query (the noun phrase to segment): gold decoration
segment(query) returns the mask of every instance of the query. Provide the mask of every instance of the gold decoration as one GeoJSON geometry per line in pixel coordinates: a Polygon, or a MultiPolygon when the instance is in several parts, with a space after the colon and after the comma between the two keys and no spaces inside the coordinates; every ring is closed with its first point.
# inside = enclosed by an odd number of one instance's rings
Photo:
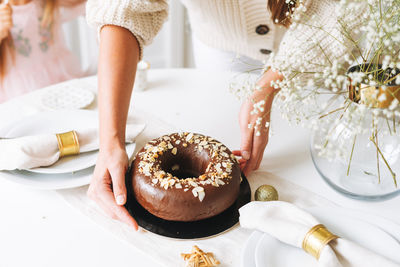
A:
{"type": "Polygon", "coordinates": [[[274,201],[278,200],[278,193],[277,191],[273,186],[269,185],[261,185],[263,186],[258,187],[256,191],[254,196],[256,201],[274,201]]]}
{"type": "Polygon", "coordinates": [[[60,153],[60,158],[66,156],[79,154],[80,149],[77,134],[74,130],[69,132],[58,134],[56,134],[60,153]]]}
{"type": "Polygon", "coordinates": [[[303,241],[302,246],[303,250],[310,254],[318,260],[320,256],[320,254],[323,248],[330,242],[335,239],[339,237],[331,233],[324,225],[320,224],[318,224],[310,229],[307,233],[303,241]]]}
{"type": "Polygon", "coordinates": [[[356,86],[349,86],[349,98],[353,101],[357,103],[362,104],[369,107],[376,108],[385,109],[389,108],[393,100],[396,99],[400,102],[400,86],[392,86],[388,85],[382,86],[369,86],[364,84],[360,84],[356,86]]]}
{"type": "Polygon", "coordinates": [[[192,249],[192,252],[188,254],[181,253],[182,258],[184,259],[186,263],[186,267],[215,267],[219,265],[220,263],[219,261],[215,259],[213,253],[208,252],[206,253],[199,248],[199,247],[195,245],[192,249]]]}

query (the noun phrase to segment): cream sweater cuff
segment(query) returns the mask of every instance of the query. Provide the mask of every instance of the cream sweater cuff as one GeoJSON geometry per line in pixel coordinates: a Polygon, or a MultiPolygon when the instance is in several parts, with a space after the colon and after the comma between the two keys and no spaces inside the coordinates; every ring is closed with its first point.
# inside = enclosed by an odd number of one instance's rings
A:
{"type": "Polygon", "coordinates": [[[140,51],[140,60],[143,56],[143,46],[150,44],[155,36],[161,28],[168,14],[168,6],[165,0],[89,0],[87,4],[87,12],[86,16],[89,25],[96,27],[99,29],[105,25],[116,25],[128,29],[135,37],[139,43],[140,51]]]}

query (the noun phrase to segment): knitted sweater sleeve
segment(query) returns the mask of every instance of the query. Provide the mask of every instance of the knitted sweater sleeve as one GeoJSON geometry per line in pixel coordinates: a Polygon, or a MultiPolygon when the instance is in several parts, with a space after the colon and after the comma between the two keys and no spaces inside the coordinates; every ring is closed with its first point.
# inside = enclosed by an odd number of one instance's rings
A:
{"type": "MultiPolygon", "coordinates": [[[[365,6],[360,6],[361,8],[355,12],[351,10],[338,12],[339,1],[333,0],[306,0],[303,7],[295,11],[294,17],[294,21],[285,35],[282,40],[278,51],[271,59],[269,64],[273,69],[278,70],[286,77],[298,73],[319,72],[325,66],[341,59],[348,53],[354,50],[354,45],[350,38],[357,38],[354,29],[358,29],[362,24],[362,15],[365,10],[365,6]],[[344,28],[350,31],[345,33],[344,28]]],[[[309,79],[310,75],[303,75],[304,79],[309,79]]]]}
{"type": "Polygon", "coordinates": [[[88,0],[86,8],[86,17],[89,25],[96,27],[100,30],[103,25],[116,25],[128,29],[136,38],[139,44],[140,50],[140,59],[142,58],[143,52],[143,46],[150,44],[155,36],[160,30],[168,15],[168,5],[166,0],[88,0]]]}

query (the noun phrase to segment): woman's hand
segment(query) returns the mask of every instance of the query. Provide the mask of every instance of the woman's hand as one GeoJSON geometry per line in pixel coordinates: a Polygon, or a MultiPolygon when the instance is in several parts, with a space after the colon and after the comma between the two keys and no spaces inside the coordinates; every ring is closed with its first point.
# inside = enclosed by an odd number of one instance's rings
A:
{"type": "Polygon", "coordinates": [[[87,194],[93,200],[112,218],[125,223],[133,227],[137,230],[138,227],[136,221],[131,216],[127,210],[123,205],[126,203],[127,197],[127,192],[125,182],[125,174],[128,168],[129,161],[125,149],[113,148],[107,151],[101,150],[99,156],[95,169],[87,194]]]}
{"type": "Polygon", "coordinates": [[[9,4],[1,4],[0,7],[0,42],[6,38],[8,36],[9,32],[13,25],[12,20],[12,10],[9,4]]]}
{"type": "Polygon", "coordinates": [[[242,170],[246,176],[253,171],[258,169],[262,161],[265,148],[268,143],[269,133],[270,115],[273,99],[278,90],[271,86],[271,81],[275,81],[281,79],[282,77],[279,73],[268,70],[257,83],[258,89],[256,89],[252,96],[244,101],[241,107],[239,115],[239,123],[241,134],[241,149],[232,152],[237,156],[242,157],[239,161],[242,170]]]}
{"type": "Polygon", "coordinates": [[[244,101],[241,107],[239,115],[239,123],[241,134],[241,150],[232,152],[237,156],[242,157],[239,161],[242,170],[246,176],[254,170],[258,169],[261,163],[266,145],[268,144],[269,131],[269,127],[266,127],[267,121],[269,124],[270,117],[269,113],[271,109],[263,105],[264,111],[257,114],[252,114],[254,102],[255,103],[262,100],[265,97],[259,97],[258,101],[253,97],[244,101]],[[255,128],[256,124],[258,128],[255,128]]]}
{"type": "Polygon", "coordinates": [[[99,93],[98,93],[100,141],[100,153],[91,183],[88,192],[88,196],[96,201],[101,208],[112,217],[130,225],[137,229],[137,224],[127,211],[123,206],[126,202],[126,196],[125,173],[128,168],[128,158],[125,149],[125,131],[132,90],[136,71],[136,67],[139,60],[139,45],[134,35],[127,29],[111,25],[105,25],[100,32],[100,43],[98,77],[98,83],[99,93]]]}

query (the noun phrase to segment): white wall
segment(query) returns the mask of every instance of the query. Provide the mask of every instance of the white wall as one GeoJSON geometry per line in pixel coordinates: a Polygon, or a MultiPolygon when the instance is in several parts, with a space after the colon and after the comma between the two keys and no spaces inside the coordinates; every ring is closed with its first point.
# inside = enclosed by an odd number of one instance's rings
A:
{"type": "Polygon", "coordinates": [[[160,33],[151,45],[145,48],[144,60],[150,62],[152,68],[172,68],[193,67],[193,60],[191,42],[191,32],[185,7],[177,0],[170,0],[170,6],[169,19],[164,25],[160,33]]]}
{"type": "Polygon", "coordinates": [[[97,34],[96,30],[92,29],[88,26],[84,17],[80,17],[75,20],[71,22],[65,24],[63,27],[65,33],[65,37],[67,45],[74,53],[79,59],[83,70],[85,70],[87,75],[95,74],[97,71],[98,45],[97,42],[97,34]]]}
{"type": "MultiPolygon", "coordinates": [[[[193,67],[193,60],[191,44],[191,33],[186,11],[183,5],[177,0],[170,0],[170,13],[168,21],[164,25],[161,31],[150,46],[145,47],[144,54],[144,60],[148,61],[152,68],[170,68],[193,67]]],[[[98,48],[97,43],[97,35],[96,31],[88,27],[84,18],[81,17],[76,20],[65,25],[64,28],[67,45],[79,58],[84,70],[88,70],[88,74],[93,74],[96,72],[98,48]]]]}

